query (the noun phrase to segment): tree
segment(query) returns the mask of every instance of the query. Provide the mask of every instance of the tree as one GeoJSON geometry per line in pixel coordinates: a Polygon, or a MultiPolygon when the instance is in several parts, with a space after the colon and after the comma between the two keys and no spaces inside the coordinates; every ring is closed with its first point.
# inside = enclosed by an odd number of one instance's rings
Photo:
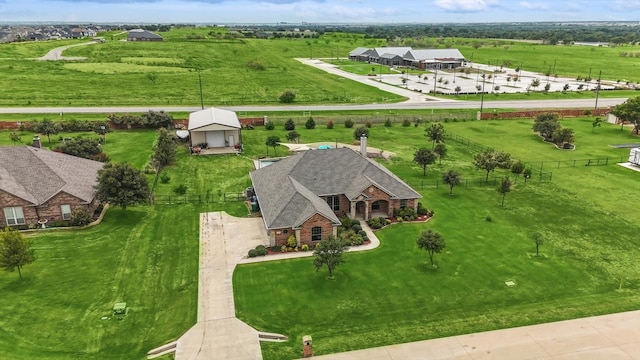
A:
{"type": "Polygon", "coordinates": [[[145,202],[149,195],[149,189],[146,177],[142,171],[126,163],[108,163],[102,169],[98,171],[98,184],[96,188],[96,198],[101,201],[110,203],[112,205],[119,206],[125,211],[127,206],[135,205],[145,202]]]}
{"type": "Polygon", "coordinates": [[[354,137],[356,140],[360,140],[362,136],[369,137],[369,129],[365,126],[358,126],[354,131],[354,137]]]}
{"type": "Polygon", "coordinates": [[[433,148],[433,152],[437,155],[439,160],[439,164],[441,164],[441,160],[445,157],[447,153],[447,149],[445,144],[443,143],[438,143],[439,144],[436,144],[434,150],[433,148]]]}
{"type": "Polygon", "coordinates": [[[435,152],[426,148],[419,148],[414,154],[414,159],[413,161],[422,166],[423,170],[423,176],[426,176],[426,170],[427,166],[435,162],[437,156],[435,152]]]}
{"type": "Polygon", "coordinates": [[[24,266],[32,263],[36,260],[35,251],[31,247],[31,238],[24,238],[20,232],[7,227],[3,230],[0,230],[0,267],[7,271],[13,272],[17,268],[21,280],[22,278],[21,270],[24,266]]]}
{"type": "Polygon", "coordinates": [[[294,121],[290,118],[289,119],[285,121],[284,126],[285,130],[291,131],[295,129],[295,125],[294,121]]]}
{"type": "Polygon", "coordinates": [[[536,246],[536,256],[539,256],[539,246],[544,244],[544,239],[543,235],[539,232],[536,232],[532,234],[532,239],[536,246]]]}
{"type": "Polygon", "coordinates": [[[456,95],[457,96],[458,96],[461,90],[461,87],[460,86],[456,86],[454,90],[456,95]]]}
{"type": "Polygon", "coordinates": [[[610,112],[620,119],[621,123],[621,131],[625,120],[631,122],[634,126],[632,133],[637,135],[640,131],[640,95],[634,98],[630,98],[625,102],[614,107],[610,112]]]}
{"type": "Polygon", "coordinates": [[[173,139],[170,133],[164,128],[160,128],[158,131],[158,135],[154,149],[154,153],[153,157],[156,162],[160,165],[165,166],[175,162],[176,158],[176,143],[173,139]]]}
{"type": "Polygon", "coordinates": [[[279,94],[278,99],[280,103],[293,103],[295,99],[297,93],[293,90],[286,90],[279,94]]]}
{"type": "Polygon", "coordinates": [[[504,200],[507,193],[511,191],[512,187],[512,181],[507,177],[505,177],[501,182],[500,187],[499,185],[498,190],[502,195],[501,207],[504,207],[504,200]]]}
{"type": "Polygon", "coordinates": [[[460,184],[462,180],[461,175],[457,172],[453,170],[448,170],[445,174],[444,172],[442,179],[445,184],[449,185],[450,189],[450,193],[448,194],[452,195],[453,189],[456,186],[460,184]]]}
{"type": "Polygon", "coordinates": [[[419,248],[427,251],[429,255],[430,261],[432,267],[434,266],[433,259],[434,253],[441,253],[444,248],[446,247],[444,237],[443,239],[442,235],[430,229],[429,230],[423,231],[420,236],[417,240],[417,244],[419,248]]]}
{"type": "Polygon", "coordinates": [[[500,151],[489,149],[475,155],[474,158],[474,165],[478,170],[482,170],[486,171],[486,176],[485,181],[488,181],[488,177],[490,172],[494,171],[496,168],[507,169],[511,166],[510,154],[500,151]]]}
{"type": "Polygon", "coordinates": [[[550,90],[551,86],[550,83],[546,83],[544,88],[544,92],[546,93],[550,90]]]}
{"type": "Polygon", "coordinates": [[[147,73],[146,77],[155,85],[157,80],[157,73],[151,72],[152,73],[147,73]]]}
{"type": "Polygon", "coordinates": [[[298,133],[294,130],[295,131],[290,131],[286,136],[288,141],[292,142],[299,143],[300,134],[298,133]]]}
{"type": "Polygon", "coordinates": [[[10,134],[10,138],[14,146],[17,143],[21,143],[21,138],[16,131],[11,131],[10,134]]]}
{"type": "Polygon", "coordinates": [[[598,117],[596,117],[592,123],[592,132],[594,131],[596,127],[600,127],[603,122],[602,118],[598,117]]]}
{"type": "Polygon", "coordinates": [[[425,135],[432,143],[432,149],[434,148],[436,143],[439,143],[444,142],[445,138],[445,130],[442,124],[438,123],[432,123],[431,126],[426,129],[426,135],[425,135]]]}
{"type": "Polygon", "coordinates": [[[280,138],[277,136],[269,136],[266,140],[265,144],[267,145],[267,156],[268,154],[268,147],[273,147],[274,149],[274,156],[277,156],[276,147],[277,147],[279,142],[280,142],[280,138]]]}
{"type": "Polygon", "coordinates": [[[59,133],[60,127],[49,119],[44,119],[40,122],[37,122],[34,127],[34,132],[42,134],[47,136],[49,145],[51,143],[50,139],[50,135],[59,133]]]}
{"type": "Polygon", "coordinates": [[[348,247],[342,239],[331,235],[320,241],[316,246],[313,254],[314,256],[314,265],[317,271],[325,265],[327,266],[329,279],[334,279],[333,272],[337,266],[345,262],[343,258],[343,253],[348,247]]]}
{"type": "Polygon", "coordinates": [[[173,127],[173,117],[169,114],[163,111],[154,111],[150,110],[149,112],[145,113],[140,116],[140,124],[148,128],[159,128],[163,127],[169,129],[173,127]]]}
{"type": "Polygon", "coordinates": [[[574,142],[574,134],[572,129],[560,127],[554,131],[552,139],[553,139],[553,142],[559,146],[563,146],[563,144],[568,143],[570,144],[574,142]]]}
{"type": "Polygon", "coordinates": [[[305,128],[308,129],[314,129],[316,125],[316,124],[313,118],[311,117],[309,117],[305,124],[305,128]]]}
{"type": "Polygon", "coordinates": [[[565,93],[569,90],[570,86],[569,84],[565,84],[563,87],[562,92],[565,93]]]}
{"type": "Polygon", "coordinates": [[[558,115],[555,113],[545,113],[537,116],[534,122],[533,127],[533,131],[537,132],[543,137],[545,141],[551,141],[553,137],[553,133],[561,126],[558,119],[558,115]]]}
{"type": "Polygon", "coordinates": [[[530,86],[534,88],[535,90],[540,84],[540,80],[536,78],[534,78],[531,82],[530,86]]]}

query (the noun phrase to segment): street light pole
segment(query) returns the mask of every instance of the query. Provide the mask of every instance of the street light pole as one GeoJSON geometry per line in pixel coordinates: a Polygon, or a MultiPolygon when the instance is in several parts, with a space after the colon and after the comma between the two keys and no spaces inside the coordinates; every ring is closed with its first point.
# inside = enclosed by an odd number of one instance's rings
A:
{"type": "Polygon", "coordinates": [[[436,93],[437,79],[437,77],[438,65],[436,65],[434,79],[434,87],[433,94],[435,97],[436,93]]]}
{"type": "Polygon", "coordinates": [[[485,79],[483,78],[482,90],[481,97],[481,101],[480,116],[480,120],[482,119],[483,105],[484,98],[485,86],[485,79]]]}
{"type": "Polygon", "coordinates": [[[595,114],[593,115],[597,115],[598,101],[600,88],[601,78],[601,71],[600,69],[599,76],[597,81],[596,90],[596,94],[594,112],[595,114]]]}

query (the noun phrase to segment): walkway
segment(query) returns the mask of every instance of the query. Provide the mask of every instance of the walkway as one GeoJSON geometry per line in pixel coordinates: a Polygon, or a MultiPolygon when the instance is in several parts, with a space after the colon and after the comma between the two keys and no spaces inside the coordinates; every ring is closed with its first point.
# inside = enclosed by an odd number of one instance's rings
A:
{"type": "Polygon", "coordinates": [[[82,46],[100,43],[100,41],[91,41],[82,43],[64,46],[52,49],[48,53],[41,57],[36,60],[50,61],[54,61],[65,60],[69,61],[80,60],[86,60],[86,57],[66,57],[62,56],[62,52],[68,49],[73,47],[82,46]]]}
{"type": "Polygon", "coordinates": [[[530,326],[457,336],[432,340],[401,344],[314,357],[319,360],[397,360],[418,359],[441,360],[447,359],[466,360],[491,359],[525,360],[568,360],[572,359],[633,360],[640,360],[640,310],[623,313],[585,318],[530,326]]]}

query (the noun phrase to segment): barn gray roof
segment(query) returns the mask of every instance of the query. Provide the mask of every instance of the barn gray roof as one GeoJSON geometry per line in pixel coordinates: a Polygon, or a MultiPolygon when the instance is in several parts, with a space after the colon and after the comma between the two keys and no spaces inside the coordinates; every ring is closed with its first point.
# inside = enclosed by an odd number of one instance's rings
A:
{"type": "Polygon", "coordinates": [[[458,49],[415,49],[407,52],[404,56],[406,58],[418,60],[424,60],[447,59],[464,59],[464,57],[458,49]]]}
{"type": "Polygon", "coordinates": [[[414,199],[422,196],[383,166],[348,148],[339,149],[311,150],[284,159],[252,172],[251,176],[266,227],[270,229],[301,226],[306,219],[318,213],[338,224],[339,220],[325,201],[318,196],[343,195],[353,201],[364,192],[369,186],[374,185],[389,194],[391,199],[414,199]]]}
{"type": "Polygon", "coordinates": [[[159,35],[143,29],[133,29],[128,32],[127,38],[130,39],[163,39],[163,37],[159,35]]]}
{"type": "Polygon", "coordinates": [[[92,202],[95,192],[94,187],[97,183],[97,171],[103,167],[103,163],[30,146],[16,146],[14,147],[0,147],[0,189],[25,200],[35,205],[45,204],[51,197],[63,191],[86,202],[92,202]]]}

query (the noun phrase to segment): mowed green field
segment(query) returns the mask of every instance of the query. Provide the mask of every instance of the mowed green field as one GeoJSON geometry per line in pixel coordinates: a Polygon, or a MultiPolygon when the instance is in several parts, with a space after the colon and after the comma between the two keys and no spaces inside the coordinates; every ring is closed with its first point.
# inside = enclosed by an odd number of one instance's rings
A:
{"type": "MultiPolygon", "coordinates": [[[[433,185],[446,169],[457,169],[467,180],[483,177],[484,173],[475,171],[470,163],[472,154],[464,145],[448,142],[449,155],[441,164],[431,166],[425,179],[419,167],[411,162],[413,152],[421,144],[426,145],[423,127],[402,128],[396,124],[393,128],[372,127],[369,145],[394,151],[399,154],[386,165],[403,179],[418,186],[424,178],[428,186],[418,187],[427,208],[435,210],[435,217],[426,224],[396,224],[377,232],[383,244],[377,250],[346,255],[347,263],[337,269],[335,281],[326,281],[326,269],[315,273],[311,259],[303,259],[238,266],[234,275],[236,309],[239,317],[258,329],[287,334],[292,340],[283,344],[263,343],[264,359],[288,359],[300,357],[300,336],[308,334],[313,337],[315,354],[323,354],[369,347],[636,309],[640,306],[640,269],[633,264],[640,254],[636,210],[640,195],[635,189],[640,173],[616,165],[563,167],[543,171],[553,171],[553,182],[538,182],[535,176],[525,184],[521,178],[507,196],[504,207],[500,207],[500,195],[494,185],[475,185],[455,187],[453,196],[448,196],[448,188],[433,185]],[[434,258],[439,268],[429,268],[427,255],[414,244],[420,231],[431,228],[443,234],[448,247],[434,258]],[[536,257],[531,234],[541,230],[546,242],[541,247],[542,257],[536,257]],[[504,281],[515,281],[516,287],[507,287],[504,281]]],[[[620,157],[629,149],[612,149],[609,144],[639,142],[617,126],[605,125],[591,133],[591,118],[563,120],[563,125],[576,130],[576,151],[560,151],[540,141],[531,131],[532,121],[451,122],[444,124],[447,131],[505,150],[528,163],[601,157],[620,157]]],[[[338,127],[332,130],[296,130],[302,134],[302,142],[345,135],[351,132],[338,127]]],[[[509,175],[503,170],[491,176],[509,175]]]]}
{"type": "MultiPolygon", "coordinates": [[[[63,62],[39,62],[25,59],[44,55],[43,43],[25,43],[0,46],[0,73],[6,73],[6,85],[0,92],[0,106],[131,105],[200,105],[200,78],[204,101],[207,105],[253,104],[278,104],[278,94],[290,88],[297,93],[296,100],[297,104],[396,102],[403,98],[303,65],[294,58],[308,56],[312,48],[314,58],[338,51],[344,56],[357,45],[366,43],[361,37],[342,36],[320,41],[316,39],[274,40],[240,39],[220,39],[209,34],[214,28],[178,29],[162,34],[166,40],[162,42],[125,42],[106,36],[107,42],[68,49],[63,55],[88,57],[85,61],[63,62]],[[263,71],[246,66],[250,62],[257,62],[265,66],[263,71]],[[187,39],[192,36],[204,36],[201,40],[187,39]],[[25,47],[21,52],[16,47],[25,47]]],[[[59,42],[47,42],[51,48],[59,46],[59,42]]]]}

